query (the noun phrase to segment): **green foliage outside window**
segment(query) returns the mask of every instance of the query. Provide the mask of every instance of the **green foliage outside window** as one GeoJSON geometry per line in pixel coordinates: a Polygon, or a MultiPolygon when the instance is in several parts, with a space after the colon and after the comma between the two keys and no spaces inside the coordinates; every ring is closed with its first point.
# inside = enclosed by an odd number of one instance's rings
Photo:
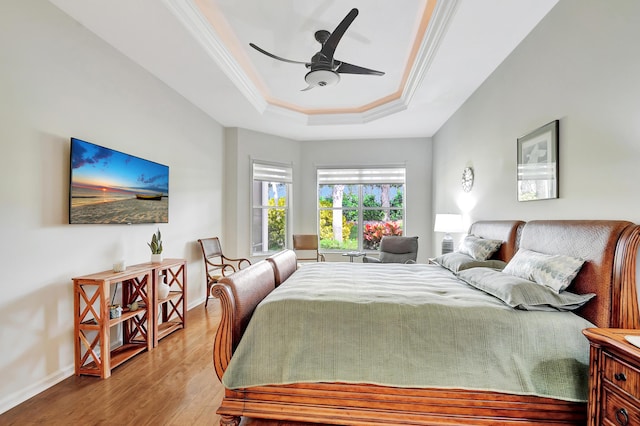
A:
{"type": "MultiPolygon", "coordinates": [[[[359,229],[358,222],[359,209],[362,209],[362,217],[364,229],[362,231],[362,248],[368,250],[377,250],[382,236],[387,235],[403,235],[404,206],[403,185],[370,185],[362,186],[360,193],[364,192],[361,206],[357,191],[344,191],[342,198],[342,232],[343,242],[334,240],[332,219],[335,209],[320,210],[320,247],[326,249],[339,249],[353,250],[358,249],[358,235],[351,235],[352,233],[357,234],[359,229]],[[384,207],[380,196],[381,192],[389,192],[395,188],[395,196],[384,207]]],[[[333,208],[333,199],[330,195],[319,198],[320,207],[333,208]]]]}
{"type": "Polygon", "coordinates": [[[403,220],[403,211],[402,209],[404,205],[403,194],[401,191],[398,191],[395,196],[391,203],[391,207],[396,209],[390,211],[390,220],[395,221],[403,220]]]}
{"type": "MultiPolygon", "coordinates": [[[[357,209],[355,210],[345,210],[344,215],[349,222],[357,222],[358,216],[358,195],[354,193],[345,193],[343,197],[342,207],[357,209]]],[[[402,220],[403,195],[402,191],[398,190],[390,204],[391,209],[389,219],[395,221],[402,220]]],[[[363,219],[365,222],[374,221],[379,221],[384,220],[385,216],[384,211],[379,209],[373,210],[363,209],[363,219]]],[[[370,208],[383,207],[381,202],[376,201],[375,194],[365,194],[363,200],[363,207],[370,208]]],[[[320,200],[321,206],[332,207],[332,197],[325,197],[320,200]],[[326,202],[327,204],[322,204],[326,202]]]]}
{"type": "MultiPolygon", "coordinates": [[[[320,244],[322,248],[331,249],[329,248],[342,249],[340,248],[352,249],[357,248],[357,241],[355,241],[355,245],[351,244],[351,231],[354,223],[347,220],[347,214],[352,211],[345,211],[342,217],[342,241],[335,241],[333,231],[333,210],[320,210],[320,244]]],[[[331,199],[327,200],[326,199],[319,202],[321,207],[332,207],[333,204],[331,199]]],[[[355,211],[356,215],[357,220],[357,211],[355,211]]]]}
{"type": "MultiPolygon", "coordinates": [[[[342,207],[353,208],[357,210],[347,210],[343,213],[347,221],[353,222],[357,222],[358,218],[358,210],[357,212],[358,204],[358,198],[357,194],[352,193],[348,193],[343,195],[342,207]]],[[[325,205],[330,208],[332,205],[332,201],[331,197],[327,197],[323,200],[329,203],[325,205]]],[[[321,205],[323,205],[321,201],[321,205]]]]}
{"type": "MultiPolygon", "coordinates": [[[[281,250],[285,247],[286,231],[286,218],[285,209],[275,209],[268,209],[268,246],[270,251],[277,251],[281,250]]],[[[278,206],[282,207],[286,205],[286,198],[278,198],[278,206]]],[[[275,207],[275,203],[274,199],[269,199],[269,206],[275,207]]]]}

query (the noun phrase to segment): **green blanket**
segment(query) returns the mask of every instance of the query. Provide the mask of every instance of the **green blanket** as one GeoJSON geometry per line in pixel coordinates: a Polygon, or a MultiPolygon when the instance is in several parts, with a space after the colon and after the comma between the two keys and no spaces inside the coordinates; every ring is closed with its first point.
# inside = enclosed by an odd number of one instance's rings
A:
{"type": "Polygon", "coordinates": [[[319,263],[304,265],[259,305],[223,377],[224,386],[234,389],[261,385],[318,382],[368,383],[397,387],[417,387],[460,388],[552,397],[570,401],[587,401],[589,343],[580,331],[594,325],[574,314],[563,312],[531,312],[512,309],[499,300],[460,281],[450,272],[436,265],[319,263]]]}

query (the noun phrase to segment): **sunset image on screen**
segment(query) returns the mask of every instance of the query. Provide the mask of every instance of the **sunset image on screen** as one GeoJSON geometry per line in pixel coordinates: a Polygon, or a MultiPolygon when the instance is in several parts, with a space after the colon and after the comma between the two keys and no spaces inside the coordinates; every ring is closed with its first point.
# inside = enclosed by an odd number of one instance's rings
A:
{"type": "Polygon", "coordinates": [[[169,170],[168,166],[157,163],[77,139],[72,138],[71,145],[70,223],[168,223],[169,170]]]}

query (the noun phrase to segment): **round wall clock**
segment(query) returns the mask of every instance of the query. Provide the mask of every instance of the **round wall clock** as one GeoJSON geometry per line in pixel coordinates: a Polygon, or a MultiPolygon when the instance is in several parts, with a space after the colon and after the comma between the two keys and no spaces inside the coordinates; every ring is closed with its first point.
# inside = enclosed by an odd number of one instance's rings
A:
{"type": "Polygon", "coordinates": [[[462,177],[462,189],[466,192],[472,191],[471,190],[473,186],[474,178],[474,176],[473,170],[471,167],[467,167],[463,170],[462,177]]]}

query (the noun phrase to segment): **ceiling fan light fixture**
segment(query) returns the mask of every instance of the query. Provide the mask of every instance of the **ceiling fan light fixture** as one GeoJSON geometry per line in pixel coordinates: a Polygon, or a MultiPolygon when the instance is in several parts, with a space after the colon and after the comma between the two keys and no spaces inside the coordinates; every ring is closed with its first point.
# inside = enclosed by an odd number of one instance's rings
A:
{"type": "Polygon", "coordinates": [[[333,55],[340,40],[358,14],[358,9],[353,8],[344,18],[332,32],[325,30],[320,30],[315,32],[316,41],[322,45],[322,48],[311,58],[311,62],[294,61],[290,59],[286,59],[268,52],[254,44],[249,42],[249,45],[264,55],[277,60],[297,64],[302,64],[310,70],[304,78],[308,86],[301,91],[311,90],[315,87],[333,86],[340,81],[340,74],[384,75],[384,72],[374,70],[334,59],[333,55]]]}
{"type": "Polygon", "coordinates": [[[383,76],[384,72],[374,70],[340,61],[334,59],[334,53],[339,42],[353,21],[358,15],[358,9],[353,8],[338,25],[332,33],[326,30],[320,30],[315,32],[315,38],[322,46],[321,50],[314,54],[310,62],[304,62],[292,60],[280,57],[269,52],[259,47],[253,43],[249,43],[250,46],[261,53],[274,59],[291,63],[303,64],[311,71],[306,74],[305,80],[309,85],[301,91],[306,91],[316,87],[321,87],[335,85],[340,81],[340,77],[339,73],[350,74],[359,74],[383,76]]]}
{"type": "Polygon", "coordinates": [[[334,85],[338,83],[340,79],[339,73],[329,70],[314,70],[306,74],[305,80],[309,86],[319,86],[321,87],[334,85]]]}

